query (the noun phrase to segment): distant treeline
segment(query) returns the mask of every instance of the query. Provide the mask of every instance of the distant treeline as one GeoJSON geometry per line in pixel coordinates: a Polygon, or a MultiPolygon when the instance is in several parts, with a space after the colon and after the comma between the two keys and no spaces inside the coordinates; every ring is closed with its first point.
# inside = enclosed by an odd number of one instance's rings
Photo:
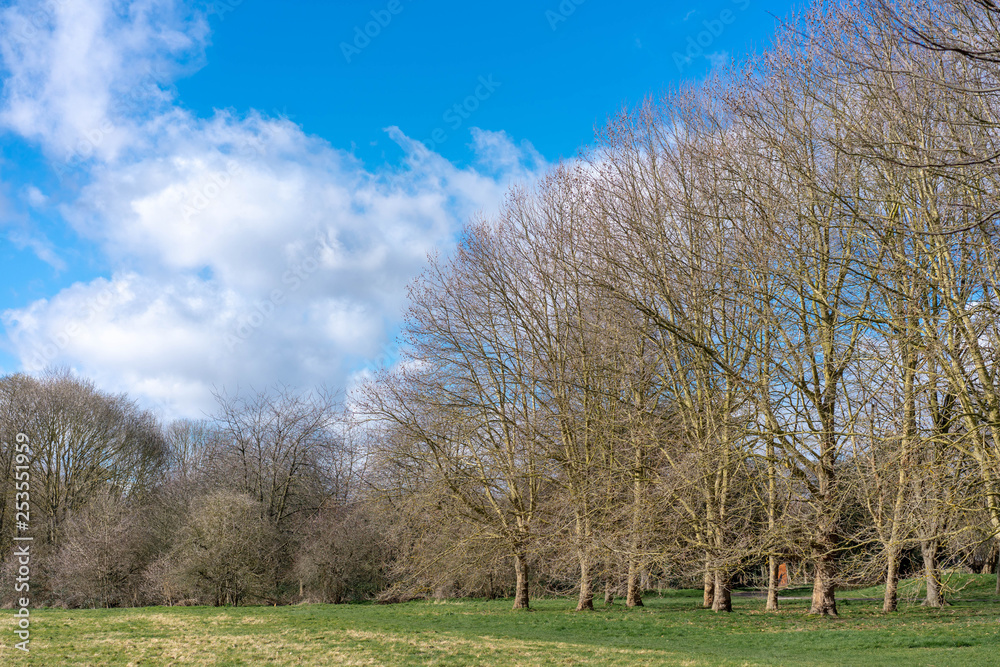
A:
{"type": "Polygon", "coordinates": [[[5,602],[12,602],[16,559],[10,559],[14,534],[32,535],[31,598],[35,604],[99,607],[162,604],[199,604],[284,603],[300,600],[338,602],[372,596],[384,587],[387,574],[387,545],[358,501],[358,484],[364,472],[360,446],[332,394],[322,391],[301,395],[282,389],[244,396],[218,396],[219,410],[211,420],[176,422],[164,428],[125,395],[110,395],[65,372],[49,372],[38,378],[16,375],[0,379],[0,422],[4,443],[0,455],[0,552],[6,565],[1,591],[5,602]],[[29,530],[15,532],[15,441],[17,433],[27,434],[31,453],[27,479],[30,496],[29,530]]]}

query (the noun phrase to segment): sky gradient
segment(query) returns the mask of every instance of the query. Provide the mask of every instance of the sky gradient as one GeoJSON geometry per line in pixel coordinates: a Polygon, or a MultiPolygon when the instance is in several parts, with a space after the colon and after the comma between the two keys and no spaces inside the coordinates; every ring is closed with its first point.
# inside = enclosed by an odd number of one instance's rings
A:
{"type": "Polygon", "coordinates": [[[529,183],[556,161],[575,158],[610,115],[680,83],[702,79],[714,66],[765,46],[792,5],[785,0],[706,0],[698,3],[584,0],[490,3],[409,0],[331,1],[36,0],[0,3],[0,256],[5,270],[0,299],[0,373],[37,372],[48,366],[67,366],[111,391],[125,391],[166,419],[201,416],[213,406],[213,389],[261,388],[278,382],[303,389],[322,383],[347,390],[373,367],[392,363],[408,285],[420,271],[428,253],[449,251],[464,222],[495,208],[511,182],[529,183]]]}

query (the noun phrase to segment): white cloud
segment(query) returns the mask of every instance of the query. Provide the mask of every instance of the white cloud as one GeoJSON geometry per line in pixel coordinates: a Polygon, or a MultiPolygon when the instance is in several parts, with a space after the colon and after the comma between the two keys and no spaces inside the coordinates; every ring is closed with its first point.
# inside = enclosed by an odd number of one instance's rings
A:
{"type": "Polygon", "coordinates": [[[26,204],[28,208],[37,209],[44,208],[49,199],[34,186],[23,187],[16,197],[6,197],[7,184],[0,180],[0,229],[7,240],[19,249],[31,251],[38,259],[49,265],[58,273],[68,268],[54,245],[41,230],[35,228],[21,204],[26,204]]]}
{"type": "MultiPolygon", "coordinates": [[[[49,298],[2,314],[13,348],[29,371],[49,365],[67,365],[112,390],[126,390],[169,415],[197,416],[212,405],[212,387],[264,386],[278,381],[304,387],[323,382],[344,386],[358,371],[358,359],[378,359],[400,317],[407,283],[419,272],[428,253],[451,244],[462,223],[479,210],[497,205],[511,180],[532,180],[545,162],[527,142],[517,146],[506,134],[472,129],[475,166],[461,169],[391,127],[386,134],[404,149],[403,163],[369,171],[349,153],[335,148],[287,120],[222,112],[203,120],[168,104],[167,79],[146,91],[159,107],[155,115],[128,109],[89,157],[89,182],[75,203],[61,207],[62,216],[83,236],[98,243],[117,272],[111,277],[73,286],[49,298]]],[[[48,29],[36,35],[35,49],[2,37],[0,47],[7,76],[0,123],[38,143],[57,160],[74,151],[81,132],[109,117],[115,96],[130,82],[141,81],[148,65],[176,72],[169,59],[191,58],[206,41],[203,22],[171,0],[133,2],[123,15],[107,0],[61,0],[48,29]]],[[[7,29],[22,27],[27,13],[18,5],[0,14],[7,29]]]]}
{"type": "Polygon", "coordinates": [[[8,239],[18,248],[31,250],[38,259],[50,266],[58,272],[65,271],[67,267],[65,262],[59,255],[52,243],[45,238],[16,227],[7,233],[8,239]]]}
{"type": "Polygon", "coordinates": [[[31,207],[36,208],[43,208],[48,202],[48,197],[35,186],[27,186],[24,191],[24,198],[31,207]]]}
{"type": "Polygon", "coordinates": [[[201,59],[208,33],[205,20],[176,0],[136,0],[126,3],[109,0],[53,0],[49,2],[18,2],[0,11],[0,55],[4,78],[0,125],[39,142],[54,159],[65,160],[116,157],[126,146],[133,147],[142,141],[141,124],[157,114],[170,102],[169,81],[201,59]]]}

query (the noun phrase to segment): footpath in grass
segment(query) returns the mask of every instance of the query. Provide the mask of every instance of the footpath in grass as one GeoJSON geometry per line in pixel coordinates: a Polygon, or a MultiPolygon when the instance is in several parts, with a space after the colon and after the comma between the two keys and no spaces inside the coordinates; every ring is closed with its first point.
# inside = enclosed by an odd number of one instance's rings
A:
{"type": "MultiPolygon", "coordinates": [[[[734,598],[735,614],[717,614],[700,609],[700,590],[647,596],[645,608],[629,610],[618,604],[610,609],[575,613],[572,600],[535,600],[532,612],[511,612],[510,601],[415,602],[398,605],[307,605],[291,607],[201,608],[154,608],[130,610],[41,610],[33,613],[31,652],[27,657],[13,649],[13,611],[0,609],[0,664],[7,665],[533,665],[833,665],[933,665],[951,667],[1000,664],[1000,603],[958,600],[941,611],[905,604],[896,615],[882,615],[879,602],[842,601],[838,619],[808,617],[805,601],[788,601],[779,614],[764,614],[762,600],[734,598]]],[[[977,593],[995,580],[991,576],[968,586],[977,593]]]]}

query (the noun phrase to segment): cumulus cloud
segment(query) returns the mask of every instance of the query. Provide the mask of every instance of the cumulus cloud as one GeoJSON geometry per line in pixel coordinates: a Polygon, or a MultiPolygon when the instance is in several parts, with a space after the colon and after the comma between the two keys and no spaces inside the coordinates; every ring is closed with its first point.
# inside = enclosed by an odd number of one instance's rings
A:
{"type": "MultiPolygon", "coordinates": [[[[69,225],[103,250],[116,273],[3,314],[11,345],[28,370],[67,364],[111,389],[125,390],[161,408],[165,416],[195,415],[211,407],[212,388],[284,383],[308,386],[323,382],[343,386],[365,365],[391,354],[389,333],[398,325],[407,283],[418,273],[428,254],[451,244],[462,223],[479,210],[496,206],[510,180],[532,180],[545,162],[528,143],[517,144],[504,133],[473,129],[474,166],[460,169],[395,128],[385,130],[406,155],[400,163],[369,171],[354,157],[284,119],[269,118],[251,110],[241,115],[226,111],[202,119],[169,104],[168,81],[158,81],[146,91],[159,106],[157,113],[126,113],[87,158],[87,185],[60,212],[69,225]]],[[[3,38],[0,47],[7,75],[0,122],[60,158],[76,150],[81,131],[108,118],[120,87],[143,77],[144,67],[176,72],[207,40],[203,21],[176,2],[159,0],[131,3],[127,10],[104,0],[60,0],[35,44],[58,49],[44,56],[3,38]],[[25,84],[26,76],[45,83],[34,88],[25,84]],[[71,113],[67,100],[71,98],[83,114],[71,113]]],[[[22,28],[28,14],[21,4],[0,14],[4,27],[22,28]]]]}
{"type": "Polygon", "coordinates": [[[140,145],[144,139],[141,126],[168,106],[172,98],[169,82],[201,60],[208,35],[206,19],[177,0],[137,0],[127,3],[110,0],[52,0],[48,2],[16,2],[0,12],[0,55],[4,79],[0,125],[38,142],[52,157],[63,160],[117,157],[124,148],[140,145]]]}

